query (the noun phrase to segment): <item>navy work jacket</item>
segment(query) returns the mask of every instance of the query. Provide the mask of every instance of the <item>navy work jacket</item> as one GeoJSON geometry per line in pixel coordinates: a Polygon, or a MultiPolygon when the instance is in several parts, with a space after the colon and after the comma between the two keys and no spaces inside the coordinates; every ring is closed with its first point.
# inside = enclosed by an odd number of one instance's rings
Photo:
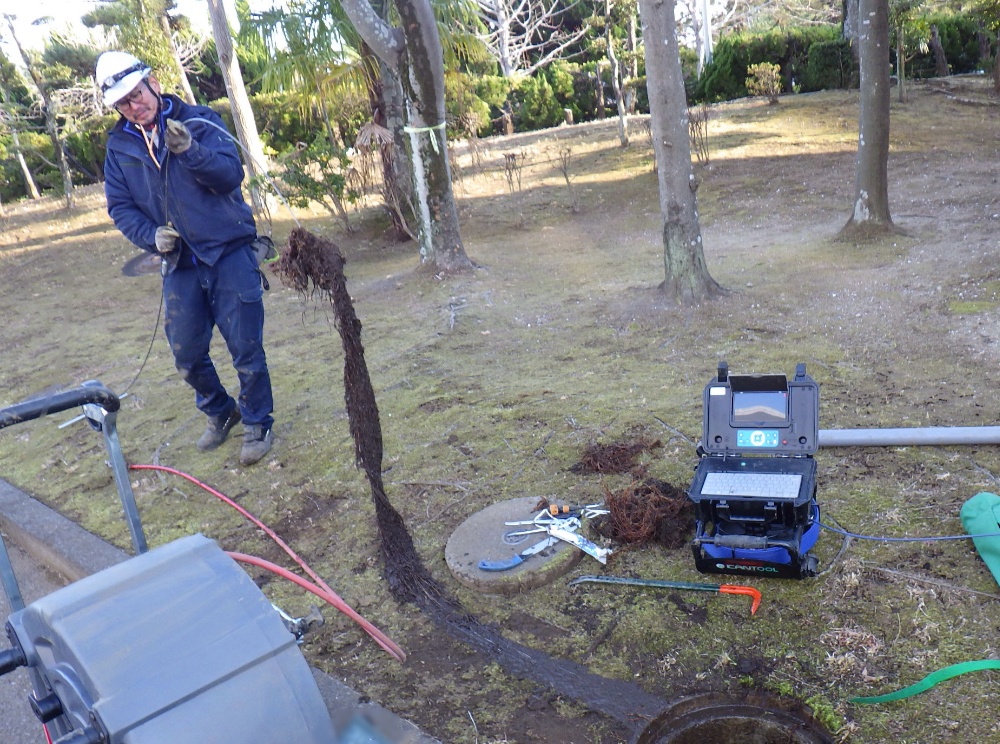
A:
{"type": "Polygon", "coordinates": [[[155,254],[155,232],[157,227],[171,223],[179,233],[183,242],[199,262],[213,265],[223,256],[252,242],[257,235],[253,215],[239,188],[245,173],[237,149],[221,118],[209,108],[189,105],[172,95],[164,95],[157,123],[158,132],[164,132],[167,117],[185,122],[192,136],[192,146],[182,154],[173,154],[162,144],[151,143],[156,160],[138,128],[122,116],[109,133],[104,170],[108,212],[119,230],[138,247],[155,254]]]}

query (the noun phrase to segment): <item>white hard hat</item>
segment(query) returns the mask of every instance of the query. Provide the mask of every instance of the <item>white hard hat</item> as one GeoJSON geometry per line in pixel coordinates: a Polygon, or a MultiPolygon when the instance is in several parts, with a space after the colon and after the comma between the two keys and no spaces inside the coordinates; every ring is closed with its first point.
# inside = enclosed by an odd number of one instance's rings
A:
{"type": "Polygon", "coordinates": [[[106,51],[97,59],[95,77],[103,95],[104,104],[111,107],[128,94],[143,80],[150,75],[152,69],[130,54],[119,51],[106,51]]]}

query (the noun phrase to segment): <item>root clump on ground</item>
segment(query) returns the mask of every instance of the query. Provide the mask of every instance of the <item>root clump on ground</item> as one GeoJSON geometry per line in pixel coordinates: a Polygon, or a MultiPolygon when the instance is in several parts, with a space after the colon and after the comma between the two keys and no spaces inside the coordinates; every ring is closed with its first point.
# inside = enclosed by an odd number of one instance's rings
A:
{"type": "Polygon", "coordinates": [[[616,542],[636,546],[656,542],[669,549],[678,549],[688,543],[693,525],[693,505],[683,490],[669,483],[653,479],[636,481],[617,491],[605,490],[605,503],[609,513],[594,521],[594,528],[599,534],[616,542]]]}
{"type": "Polygon", "coordinates": [[[662,447],[662,443],[658,440],[652,440],[645,437],[641,437],[629,442],[617,442],[609,444],[593,443],[587,446],[579,462],[569,468],[572,472],[584,474],[592,474],[625,473],[632,472],[641,467],[638,457],[647,452],[662,447]]]}

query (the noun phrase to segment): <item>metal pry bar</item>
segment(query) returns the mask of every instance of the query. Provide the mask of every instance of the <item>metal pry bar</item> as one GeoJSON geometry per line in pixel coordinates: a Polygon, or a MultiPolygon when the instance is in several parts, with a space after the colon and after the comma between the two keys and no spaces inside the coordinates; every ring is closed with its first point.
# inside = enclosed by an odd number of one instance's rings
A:
{"type": "Polygon", "coordinates": [[[715,584],[619,577],[607,576],[585,575],[576,578],[569,582],[569,586],[587,582],[613,584],[620,584],[661,588],[671,588],[702,591],[710,591],[729,594],[740,594],[752,597],[751,614],[755,614],[761,604],[762,598],[761,592],[754,587],[724,584],[715,584]]]}

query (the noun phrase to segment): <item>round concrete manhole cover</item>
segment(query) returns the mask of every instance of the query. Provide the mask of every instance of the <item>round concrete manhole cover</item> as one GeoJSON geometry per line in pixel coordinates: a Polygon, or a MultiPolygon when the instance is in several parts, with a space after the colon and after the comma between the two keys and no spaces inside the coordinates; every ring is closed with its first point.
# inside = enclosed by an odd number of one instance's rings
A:
{"type": "Polygon", "coordinates": [[[585,555],[582,551],[566,542],[559,540],[541,552],[530,556],[512,568],[496,571],[486,571],[479,568],[480,561],[500,562],[511,561],[523,551],[546,539],[548,535],[543,531],[518,536],[510,533],[532,529],[532,525],[512,526],[505,522],[530,520],[541,510],[537,508],[539,498],[533,496],[514,499],[494,504],[471,516],[456,529],[446,544],[445,553],[446,563],[458,581],[471,588],[488,593],[512,595],[543,586],[564,575],[578,564],[585,555]]]}

